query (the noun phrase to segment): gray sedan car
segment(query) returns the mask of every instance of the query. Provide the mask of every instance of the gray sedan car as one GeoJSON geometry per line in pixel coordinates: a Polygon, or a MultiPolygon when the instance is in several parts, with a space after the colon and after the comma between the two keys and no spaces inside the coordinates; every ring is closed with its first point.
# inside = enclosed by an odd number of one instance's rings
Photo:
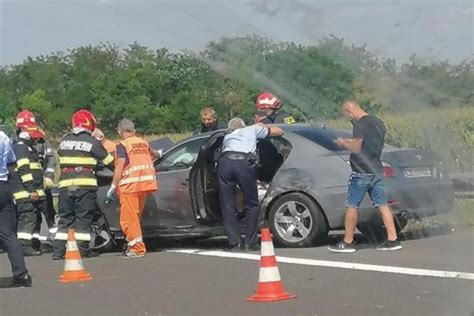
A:
{"type": "MultiPolygon", "coordinates": [[[[296,124],[282,127],[286,133],[281,137],[260,141],[258,147],[260,160],[257,166],[259,196],[261,207],[261,224],[270,226],[276,243],[289,247],[304,247],[324,243],[329,231],[344,228],[344,212],[348,178],[350,174],[349,153],[338,148],[333,141],[335,137],[351,137],[350,131],[296,124]]],[[[155,161],[159,190],[148,197],[142,219],[144,238],[166,237],[175,238],[224,236],[216,177],[216,162],[226,130],[192,136],[168,149],[160,160],[155,161]]],[[[398,230],[404,229],[409,217],[421,218],[451,211],[453,207],[454,197],[453,189],[443,164],[432,151],[416,149],[402,149],[386,146],[383,151],[385,185],[398,230]]],[[[118,221],[117,203],[103,204],[105,193],[110,183],[110,177],[102,177],[98,195],[100,209],[94,225],[95,246],[99,248],[109,245],[111,240],[122,238],[118,221]]],[[[383,238],[383,227],[376,210],[367,198],[360,207],[359,230],[373,241],[383,238]]],[[[236,203],[242,208],[242,194],[236,189],[236,203]]]]}

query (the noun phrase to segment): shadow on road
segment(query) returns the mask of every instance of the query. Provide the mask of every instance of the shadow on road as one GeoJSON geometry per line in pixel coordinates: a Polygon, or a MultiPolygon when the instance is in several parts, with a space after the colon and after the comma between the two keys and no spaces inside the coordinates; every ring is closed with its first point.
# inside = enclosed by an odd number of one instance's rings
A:
{"type": "MultiPolygon", "coordinates": [[[[178,239],[174,240],[170,239],[152,239],[146,241],[147,247],[150,252],[157,252],[172,249],[190,249],[213,250],[226,250],[228,246],[226,237],[217,237],[219,238],[199,239],[178,239]]],[[[428,238],[450,234],[452,232],[452,228],[449,224],[443,223],[436,223],[438,224],[421,225],[423,224],[414,225],[409,229],[402,231],[399,235],[399,239],[402,241],[415,240],[428,238]]],[[[360,234],[355,234],[355,241],[358,245],[359,249],[366,249],[375,248],[376,244],[370,243],[364,235],[360,234]]],[[[335,244],[343,238],[343,231],[331,233],[324,244],[316,246],[313,248],[323,247],[327,247],[327,245],[335,244]]],[[[275,248],[283,248],[275,245],[275,248]]]]}

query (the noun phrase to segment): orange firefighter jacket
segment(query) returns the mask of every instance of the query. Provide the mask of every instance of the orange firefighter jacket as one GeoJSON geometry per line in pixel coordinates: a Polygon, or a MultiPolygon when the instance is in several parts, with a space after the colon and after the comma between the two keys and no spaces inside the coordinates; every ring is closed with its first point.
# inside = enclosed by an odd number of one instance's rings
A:
{"type": "Polygon", "coordinates": [[[136,136],[132,136],[121,141],[120,143],[125,149],[127,156],[126,163],[122,175],[122,177],[118,184],[120,193],[131,193],[156,191],[158,188],[155,171],[148,142],[136,136]]]}

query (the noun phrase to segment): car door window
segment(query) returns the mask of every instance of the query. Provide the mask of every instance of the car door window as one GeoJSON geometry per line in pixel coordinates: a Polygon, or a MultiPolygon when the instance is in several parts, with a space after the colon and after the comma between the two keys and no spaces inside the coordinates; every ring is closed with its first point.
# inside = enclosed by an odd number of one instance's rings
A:
{"type": "Polygon", "coordinates": [[[192,166],[196,160],[201,146],[206,138],[199,138],[187,142],[175,148],[170,151],[161,159],[156,167],[157,171],[164,171],[179,170],[186,169],[192,166]]]}

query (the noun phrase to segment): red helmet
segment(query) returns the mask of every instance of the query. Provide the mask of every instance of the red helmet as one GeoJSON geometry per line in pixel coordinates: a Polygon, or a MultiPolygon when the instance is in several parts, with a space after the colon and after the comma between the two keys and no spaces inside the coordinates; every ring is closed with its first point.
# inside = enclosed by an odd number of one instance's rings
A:
{"type": "Polygon", "coordinates": [[[81,127],[91,132],[92,133],[95,129],[96,124],[96,120],[93,114],[86,110],[82,109],[77,111],[72,115],[72,127],[81,127]]]}
{"type": "Polygon", "coordinates": [[[256,102],[256,106],[257,110],[275,109],[273,110],[275,110],[280,108],[281,104],[281,100],[280,100],[272,94],[270,93],[265,92],[261,94],[257,98],[256,102]]]}
{"type": "Polygon", "coordinates": [[[33,128],[37,126],[36,124],[36,120],[34,115],[31,111],[25,110],[23,110],[17,114],[16,119],[15,126],[18,128],[33,128]]]}

